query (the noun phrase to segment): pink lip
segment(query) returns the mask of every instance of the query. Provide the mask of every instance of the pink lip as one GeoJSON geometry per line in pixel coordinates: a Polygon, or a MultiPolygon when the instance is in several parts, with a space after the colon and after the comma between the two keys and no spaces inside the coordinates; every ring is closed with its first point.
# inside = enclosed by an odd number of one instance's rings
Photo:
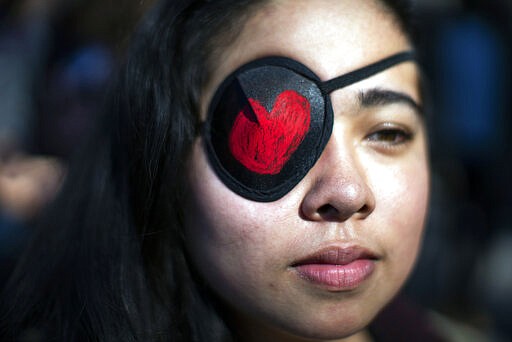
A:
{"type": "Polygon", "coordinates": [[[356,246],[346,248],[332,247],[321,250],[305,258],[300,260],[292,265],[302,279],[317,285],[323,286],[332,291],[347,291],[355,289],[373,274],[375,267],[375,262],[378,258],[374,254],[367,250],[356,246]]]}

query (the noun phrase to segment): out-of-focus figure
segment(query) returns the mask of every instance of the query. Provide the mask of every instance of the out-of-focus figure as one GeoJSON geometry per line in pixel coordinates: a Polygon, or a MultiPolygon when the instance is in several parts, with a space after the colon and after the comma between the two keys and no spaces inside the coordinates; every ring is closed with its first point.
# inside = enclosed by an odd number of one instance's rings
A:
{"type": "Polygon", "coordinates": [[[63,167],[61,162],[52,157],[32,155],[33,135],[37,120],[36,92],[38,83],[43,77],[47,63],[51,38],[51,22],[63,8],[62,1],[51,0],[45,1],[28,0],[17,3],[5,1],[1,10],[4,18],[0,27],[0,252],[0,281],[9,270],[17,254],[26,233],[26,227],[40,211],[42,207],[52,199],[57,191],[63,174],[63,167]]]}
{"type": "Polygon", "coordinates": [[[115,1],[54,0],[33,0],[11,1],[0,2],[0,287],[13,265],[31,227],[43,208],[53,199],[65,174],[65,166],[87,134],[101,107],[106,86],[124,47],[123,39],[152,1],[126,1],[121,4],[115,1]]]}

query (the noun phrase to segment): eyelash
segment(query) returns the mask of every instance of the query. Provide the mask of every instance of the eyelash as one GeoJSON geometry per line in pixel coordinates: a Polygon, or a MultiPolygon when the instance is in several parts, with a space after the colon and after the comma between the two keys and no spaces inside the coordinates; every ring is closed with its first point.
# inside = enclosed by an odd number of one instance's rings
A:
{"type": "Polygon", "coordinates": [[[365,138],[370,144],[374,145],[379,148],[382,148],[388,150],[394,149],[399,149],[404,146],[409,142],[413,140],[414,134],[408,129],[391,124],[387,124],[377,128],[365,138]]]}

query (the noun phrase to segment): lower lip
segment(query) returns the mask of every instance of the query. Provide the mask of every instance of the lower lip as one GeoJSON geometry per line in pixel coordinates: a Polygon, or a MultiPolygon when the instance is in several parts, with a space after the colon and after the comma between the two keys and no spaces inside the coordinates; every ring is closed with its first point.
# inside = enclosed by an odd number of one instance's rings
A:
{"type": "Polygon", "coordinates": [[[375,264],[374,261],[366,259],[359,259],[345,265],[323,264],[308,264],[296,266],[295,268],[301,278],[314,284],[324,286],[332,290],[339,291],[346,291],[355,289],[360,286],[363,282],[371,276],[375,268],[375,264]]]}

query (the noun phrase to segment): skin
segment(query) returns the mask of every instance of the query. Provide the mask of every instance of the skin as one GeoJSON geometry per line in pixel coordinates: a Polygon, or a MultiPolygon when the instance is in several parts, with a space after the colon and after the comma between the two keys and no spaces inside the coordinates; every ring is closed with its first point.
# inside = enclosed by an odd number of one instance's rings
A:
{"type": "MultiPolygon", "coordinates": [[[[319,160],[306,176],[293,190],[278,201],[267,203],[252,202],[232,192],[219,180],[208,163],[201,137],[195,142],[188,165],[190,194],[185,205],[185,221],[187,248],[195,267],[228,308],[233,326],[244,341],[293,341],[370,340],[365,328],[375,316],[393,297],[404,283],[412,268],[419,249],[427,209],[429,178],[425,130],[421,114],[405,102],[365,105],[361,103],[361,95],[375,89],[400,92],[420,105],[421,101],[418,86],[419,71],[414,63],[406,62],[331,94],[335,118],[332,136],[319,160]],[[368,249],[377,256],[374,273],[356,288],[348,291],[337,291],[314,284],[300,277],[291,264],[327,246],[358,246],[368,249]],[[381,133],[391,128],[393,133],[381,133]]],[[[259,57],[274,55],[291,57],[306,65],[325,81],[396,53],[410,49],[410,45],[391,15],[380,3],[372,1],[328,0],[314,1],[298,0],[269,3],[249,19],[236,42],[226,50],[204,92],[201,105],[204,120],[210,99],[221,81],[236,68],[259,57]]]]}

